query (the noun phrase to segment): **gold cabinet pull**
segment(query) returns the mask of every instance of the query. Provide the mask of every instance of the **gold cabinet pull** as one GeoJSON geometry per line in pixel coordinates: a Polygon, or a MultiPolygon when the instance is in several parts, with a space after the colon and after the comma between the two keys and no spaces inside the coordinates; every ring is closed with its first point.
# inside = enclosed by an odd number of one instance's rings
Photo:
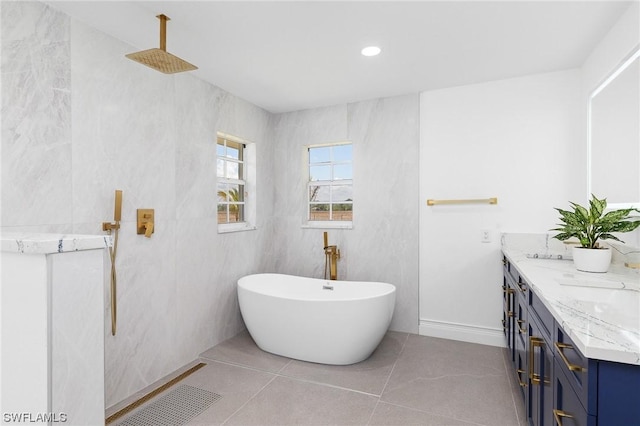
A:
{"type": "Polygon", "coordinates": [[[521,376],[522,373],[526,374],[526,371],[521,369],[517,369],[518,379],[519,385],[522,387],[526,387],[527,385],[527,383],[522,381],[521,376]]]}
{"type": "Polygon", "coordinates": [[[526,334],[527,332],[527,330],[522,328],[522,324],[526,323],[525,322],[524,320],[517,320],[519,333],[522,334],[526,334]]]}
{"type": "Polygon", "coordinates": [[[521,292],[525,292],[527,291],[527,287],[526,284],[522,283],[519,283],[518,285],[519,287],[521,292]]]}
{"type": "Polygon", "coordinates": [[[509,288],[505,285],[503,285],[502,288],[504,294],[512,294],[516,291],[514,290],[515,289],[509,288]]]}
{"type": "Polygon", "coordinates": [[[511,298],[508,296],[516,291],[514,289],[510,288],[506,288],[506,286],[503,286],[503,291],[507,296],[507,316],[510,317],[514,317],[515,315],[514,311],[512,311],[511,302],[511,298]]]}
{"type": "Polygon", "coordinates": [[[530,336],[529,367],[529,375],[532,385],[540,385],[541,383],[540,375],[535,373],[534,374],[535,367],[534,362],[535,364],[535,347],[540,347],[541,349],[544,345],[544,341],[541,338],[530,336]]]}
{"type": "Polygon", "coordinates": [[[575,348],[571,345],[559,342],[554,342],[560,356],[569,370],[571,371],[582,372],[587,370],[584,367],[570,363],[566,356],[563,352],[563,349],[573,349],[575,348]]]}
{"type": "Polygon", "coordinates": [[[555,409],[553,409],[553,413],[555,421],[558,426],[562,426],[562,418],[566,417],[567,418],[573,418],[573,415],[571,415],[561,410],[555,409]]]}

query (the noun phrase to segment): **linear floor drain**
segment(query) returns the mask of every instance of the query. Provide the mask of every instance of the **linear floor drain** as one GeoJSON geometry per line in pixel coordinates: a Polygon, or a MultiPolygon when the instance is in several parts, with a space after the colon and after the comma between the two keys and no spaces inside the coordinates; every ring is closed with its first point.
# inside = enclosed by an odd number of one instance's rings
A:
{"type": "Polygon", "coordinates": [[[105,421],[106,425],[109,425],[114,422],[123,417],[134,410],[176,384],[201,368],[205,367],[207,363],[199,363],[175,377],[166,383],[153,390],[137,400],[109,416],[105,421]]]}
{"type": "Polygon", "coordinates": [[[118,424],[122,426],[164,426],[183,425],[213,404],[221,399],[221,395],[205,390],[186,385],[179,385],[173,390],[146,407],[136,412],[118,424]]]}

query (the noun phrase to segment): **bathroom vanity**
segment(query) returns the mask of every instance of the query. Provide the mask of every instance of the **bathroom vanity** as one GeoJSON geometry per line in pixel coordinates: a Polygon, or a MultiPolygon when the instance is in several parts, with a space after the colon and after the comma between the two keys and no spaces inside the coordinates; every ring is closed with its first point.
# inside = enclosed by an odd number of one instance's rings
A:
{"type": "Polygon", "coordinates": [[[3,234],[1,238],[1,283],[0,294],[1,316],[1,403],[4,423],[52,424],[59,423],[78,425],[104,424],[104,293],[106,248],[111,244],[110,237],[100,236],[41,234],[3,234]]]}
{"type": "Polygon", "coordinates": [[[525,404],[529,425],[640,425],[640,273],[620,265],[613,265],[607,274],[593,274],[576,271],[570,260],[530,258],[520,251],[503,249],[503,327],[510,356],[525,404]]]}

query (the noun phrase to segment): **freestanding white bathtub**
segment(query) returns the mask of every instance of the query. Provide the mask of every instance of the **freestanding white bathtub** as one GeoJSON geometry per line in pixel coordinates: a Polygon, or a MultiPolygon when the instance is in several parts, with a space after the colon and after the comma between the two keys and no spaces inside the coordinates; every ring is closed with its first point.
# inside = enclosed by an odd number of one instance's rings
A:
{"type": "Polygon", "coordinates": [[[395,286],[387,283],[369,282],[332,281],[279,274],[256,274],[243,277],[238,282],[238,296],[241,313],[249,332],[256,343],[262,350],[291,358],[323,364],[347,365],[362,361],[369,357],[381,341],[389,326],[395,307],[395,286]]]}

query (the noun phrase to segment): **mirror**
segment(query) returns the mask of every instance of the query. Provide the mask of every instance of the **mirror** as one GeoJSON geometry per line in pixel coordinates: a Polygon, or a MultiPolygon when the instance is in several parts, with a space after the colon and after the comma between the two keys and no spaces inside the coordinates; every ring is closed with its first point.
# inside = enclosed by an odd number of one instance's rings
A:
{"type": "Polygon", "coordinates": [[[589,129],[588,138],[588,167],[589,173],[587,198],[591,199],[591,194],[607,198],[609,208],[640,207],[640,49],[636,49],[635,53],[622,63],[590,96],[588,114],[589,129]]]}

